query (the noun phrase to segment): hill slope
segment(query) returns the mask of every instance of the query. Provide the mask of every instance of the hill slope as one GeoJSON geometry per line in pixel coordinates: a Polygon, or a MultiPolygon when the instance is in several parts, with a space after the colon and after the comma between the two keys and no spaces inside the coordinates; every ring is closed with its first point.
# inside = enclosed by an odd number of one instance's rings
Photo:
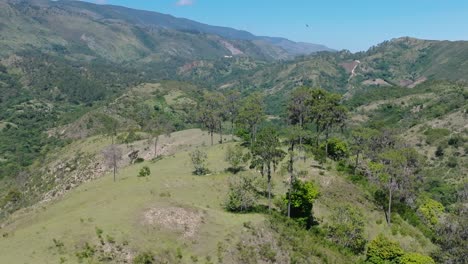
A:
{"type": "MultiPolygon", "coordinates": [[[[207,151],[211,175],[195,176],[191,174],[192,169],[187,151],[210,140],[208,135],[197,130],[183,131],[184,137],[174,134],[171,140],[175,143],[189,136],[193,139],[190,145],[185,145],[173,155],[166,156],[157,161],[134,165],[120,169],[117,182],[113,182],[109,175],[84,184],[69,192],[62,198],[13,214],[2,227],[3,236],[0,240],[0,262],[53,263],[64,260],[68,263],[76,263],[80,260],[115,263],[130,263],[139,253],[151,250],[159,260],[174,263],[194,263],[196,259],[222,263],[276,263],[291,263],[295,251],[286,240],[281,241],[281,231],[273,229],[266,214],[235,214],[226,212],[222,206],[227,190],[229,174],[223,170],[228,166],[222,159],[227,145],[201,148],[207,151]],[[149,177],[137,178],[138,170],[145,165],[153,172],[149,177]]],[[[366,198],[366,194],[343,177],[337,175],[335,171],[327,171],[304,164],[308,177],[319,184],[322,195],[318,200],[313,212],[321,224],[326,224],[337,203],[354,205],[366,216],[365,237],[372,240],[377,234],[382,232],[396,240],[407,250],[428,253],[434,249],[431,243],[419,231],[402,220],[395,224],[395,233],[386,227],[383,213],[366,198]]],[[[309,246],[309,261],[316,263],[355,263],[358,259],[327,244],[325,238],[319,239],[309,246]]],[[[91,138],[67,149],[71,154],[78,148],[98,148],[109,143],[109,139],[91,138]]],[[[274,174],[275,194],[279,195],[285,191],[284,177],[278,173],[274,174]]],[[[246,172],[258,176],[260,181],[266,181],[254,171],[246,172]]]]}

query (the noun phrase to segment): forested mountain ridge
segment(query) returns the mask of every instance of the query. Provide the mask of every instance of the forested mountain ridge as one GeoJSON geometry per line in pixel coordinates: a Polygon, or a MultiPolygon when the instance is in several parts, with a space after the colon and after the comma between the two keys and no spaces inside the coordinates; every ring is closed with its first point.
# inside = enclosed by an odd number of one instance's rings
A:
{"type": "Polygon", "coordinates": [[[392,39],[360,53],[325,51],[293,58],[301,48],[283,39],[256,37],[246,32],[209,26],[164,15],[112,6],[101,6],[83,2],[32,0],[0,0],[0,234],[0,263],[27,262],[44,263],[52,259],[62,263],[159,263],[364,263],[466,263],[468,175],[468,86],[467,81],[468,42],[421,40],[407,37],[392,39]]]}
{"type": "Polygon", "coordinates": [[[188,20],[154,12],[135,10],[116,6],[98,5],[90,3],[75,1],[24,1],[2,0],[0,27],[2,39],[0,43],[3,55],[13,51],[29,49],[38,49],[54,53],[64,53],[76,58],[83,59],[97,57],[120,62],[147,59],[164,61],[169,58],[176,58],[190,60],[202,58],[219,58],[224,56],[239,55],[249,56],[260,60],[270,60],[290,58],[298,54],[309,54],[317,51],[330,49],[317,45],[296,43],[285,39],[276,38],[258,37],[244,31],[240,31],[229,28],[211,26],[188,20]]]}

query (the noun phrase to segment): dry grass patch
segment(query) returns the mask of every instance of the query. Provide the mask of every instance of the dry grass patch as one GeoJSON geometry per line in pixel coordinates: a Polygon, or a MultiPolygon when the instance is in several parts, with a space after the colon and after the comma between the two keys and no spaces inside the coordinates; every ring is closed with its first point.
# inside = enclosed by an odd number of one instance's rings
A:
{"type": "Polygon", "coordinates": [[[155,226],[159,226],[171,231],[181,233],[183,238],[193,238],[199,229],[201,225],[204,221],[204,213],[198,211],[194,209],[190,209],[179,207],[155,207],[145,211],[143,215],[143,221],[145,225],[155,226]]]}

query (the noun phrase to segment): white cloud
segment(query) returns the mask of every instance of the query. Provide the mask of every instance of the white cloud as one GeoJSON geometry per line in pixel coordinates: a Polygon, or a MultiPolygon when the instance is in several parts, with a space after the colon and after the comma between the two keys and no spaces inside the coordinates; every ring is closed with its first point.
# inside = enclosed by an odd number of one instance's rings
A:
{"type": "Polygon", "coordinates": [[[194,4],[194,0],[178,0],[176,3],[177,6],[189,6],[194,4]]]}

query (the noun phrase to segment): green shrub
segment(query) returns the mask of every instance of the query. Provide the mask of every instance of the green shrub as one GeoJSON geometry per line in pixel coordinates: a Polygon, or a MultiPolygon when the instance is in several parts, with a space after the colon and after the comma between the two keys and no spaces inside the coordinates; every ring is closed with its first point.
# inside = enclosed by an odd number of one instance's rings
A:
{"type": "Polygon", "coordinates": [[[246,163],[250,158],[250,156],[248,152],[244,152],[244,150],[241,146],[237,145],[235,146],[228,146],[226,152],[225,157],[225,161],[229,163],[231,165],[228,169],[228,171],[235,173],[236,173],[242,170],[246,163]]]}
{"type": "Polygon", "coordinates": [[[189,154],[191,158],[191,160],[195,170],[192,172],[196,175],[204,175],[209,174],[209,170],[207,168],[207,160],[208,158],[206,153],[198,149],[195,150],[189,154]]]}
{"type": "Polygon", "coordinates": [[[139,157],[135,159],[134,163],[141,163],[145,161],[144,158],[139,157]]]}
{"type": "Polygon", "coordinates": [[[367,241],[365,238],[364,229],[365,224],[363,215],[356,208],[349,206],[343,206],[337,208],[333,214],[331,218],[331,224],[327,227],[328,236],[333,242],[341,246],[349,249],[353,252],[357,254],[363,252],[365,248],[367,241]]]}
{"type": "Polygon", "coordinates": [[[404,253],[403,249],[395,242],[391,241],[385,237],[381,234],[369,243],[366,256],[366,263],[379,264],[394,263],[398,263],[400,258],[404,253]]]}
{"type": "Polygon", "coordinates": [[[229,178],[229,189],[228,194],[226,200],[224,204],[225,209],[232,212],[243,212],[252,210],[256,205],[258,198],[258,194],[255,185],[255,177],[248,175],[234,175],[229,178]]]}
{"type": "MultiPolygon", "coordinates": [[[[336,161],[339,160],[343,159],[349,156],[349,150],[348,146],[346,142],[338,138],[332,138],[328,140],[328,157],[336,161]]],[[[320,147],[323,151],[325,151],[327,146],[326,147],[326,143],[322,143],[320,147]]]]}
{"type": "Polygon", "coordinates": [[[426,137],[426,141],[427,143],[432,145],[433,144],[437,141],[449,135],[450,135],[450,130],[443,128],[428,128],[424,133],[424,134],[426,137]]]}
{"type": "Polygon", "coordinates": [[[261,258],[271,263],[275,263],[276,261],[276,253],[272,247],[271,243],[263,243],[265,244],[261,244],[259,248],[259,254],[261,258]]]}
{"type": "Polygon", "coordinates": [[[418,212],[422,218],[426,223],[431,225],[433,226],[437,224],[439,220],[440,216],[441,216],[445,209],[443,205],[439,202],[429,198],[425,198],[423,202],[419,207],[418,212]]]}
{"type": "Polygon", "coordinates": [[[436,150],[435,152],[435,156],[438,157],[442,157],[444,155],[444,151],[443,147],[439,145],[436,150]]]}
{"type": "Polygon", "coordinates": [[[156,263],[154,259],[153,253],[148,251],[146,252],[139,253],[134,259],[133,262],[135,264],[151,264],[156,263]]]}
{"type": "Polygon", "coordinates": [[[141,168],[139,172],[138,177],[145,177],[150,175],[151,173],[150,168],[147,166],[145,166],[141,168]]]}
{"type": "Polygon", "coordinates": [[[449,158],[447,162],[447,166],[451,168],[456,168],[458,165],[458,159],[456,157],[452,156],[450,157],[449,158]]]}
{"type": "Polygon", "coordinates": [[[403,264],[435,264],[435,262],[431,257],[417,253],[405,253],[400,259],[400,263],[403,264]]]}
{"type": "Polygon", "coordinates": [[[319,191],[317,185],[311,181],[303,182],[299,180],[295,180],[293,184],[291,193],[286,193],[286,195],[282,197],[282,210],[284,214],[287,214],[289,197],[290,195],[291,203],[291,207],[290,212],[291,218],[293,218],[303,225],[308,228],[312,225],[314,220],[312,214],[313,202],[317,199],[319,195],[319,191]]]}
{"type": "Polygon", "coordinates": [[[86,242],[84,248],[80,251],[76,253],[77,258],[78,256],[79,262],[81,262],[85,259],[89,259],[93,257],[95,255],[96,251],[96,250],[95,246],[90,245],[88,242],[86,242]]]}

